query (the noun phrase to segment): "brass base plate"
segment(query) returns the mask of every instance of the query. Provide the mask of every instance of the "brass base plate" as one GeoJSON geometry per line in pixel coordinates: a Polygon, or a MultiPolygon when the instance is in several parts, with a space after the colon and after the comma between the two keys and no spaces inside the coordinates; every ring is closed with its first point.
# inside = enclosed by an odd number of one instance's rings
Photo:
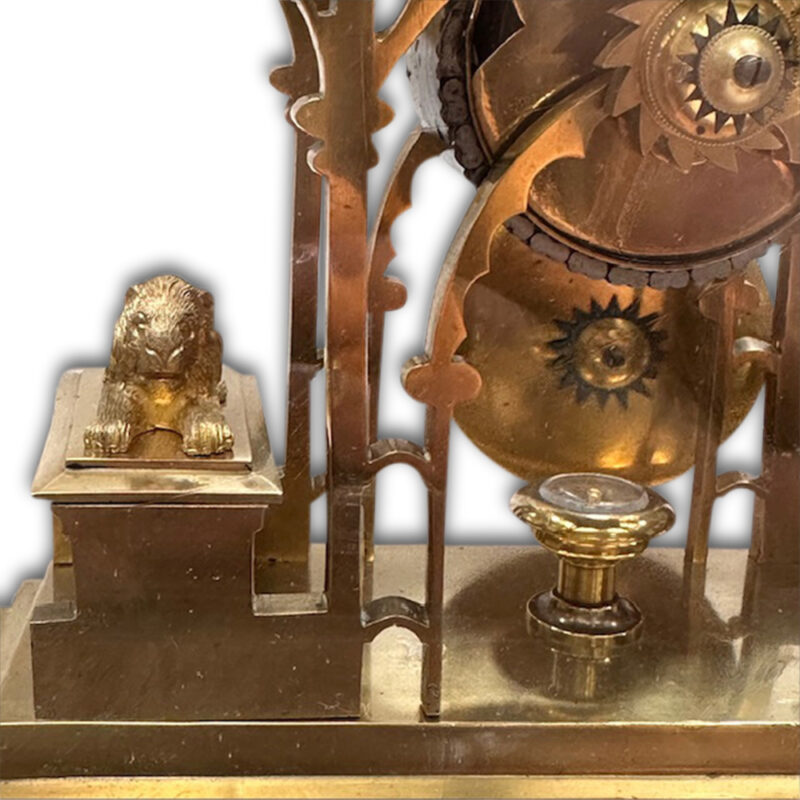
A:
{"type": "MultiPolygon", "coordinates": [[[[683,594],[681,550],[654,549],[620,575],[620,591],[635,600],[645,616],[642,639],[612,661],[594,663],[558,657],[526,632],[524,607],[531,595],[553,584],[555,559],[538,547],[448,547],[443,714],[440,722],[421,721],[418,709],[420,644],[406,631],[388,631],[366,648],[362,721],[292,722],[34,721],[25,625],[35,585],[23,587],[15,607],[2,613],[2,684],[0,690],[0,771],[5,796],[176,796],[308,796],[709,797],[791,797],[798,793],[797,755],[800,744],[800,679],[796,595],[770,581],[752,581],[745,551],[711,551],[706,598],[693,599],[683,594]],[[774,595],[747,606],[773,609],[753,626],[741,604],[745,580],[774,595]]],[[[400,594],[421,600],[425,547],[390,545],[376,548],[376,594],[400,594]]],[[[324,547],[313,547],[312,570],[324,559],[324,547]]]]}
{"type": "Polygon", "coordinates": [[[658,776],[636,777],[615,775],[582,777],[558,776],[493,777],[471,775],[445,778],[434,776],[400,777],[395,776],[254,778],[85,778],[12,781],[0,785],[0,798],[38,798],[58,800],[69,798],[219,798],[354,798],[538,798],[552,800],[610,800],[633,798],[640,800],[692,800],[704,798],[719,800],[796,800],[800,795],[800,779],[792,776],[658,776]]]}

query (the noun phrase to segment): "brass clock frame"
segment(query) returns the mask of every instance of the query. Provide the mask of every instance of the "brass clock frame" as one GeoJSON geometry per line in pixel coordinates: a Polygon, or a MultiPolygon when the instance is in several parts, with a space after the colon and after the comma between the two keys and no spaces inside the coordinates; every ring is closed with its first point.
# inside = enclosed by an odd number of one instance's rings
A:
{"type": "MultiPolygon", "coordinates": [[[[459,354],[467,333],[464,312],[467,293],[489,271],[497,234],[529,210],[531,187],[538,174],[563,158],[582,159],[597,128],[607,119],[608,75],[583,84],[520,130],[482,180],[439,276],[424,354],[405,365],[402,383],[427,408],[423,442],[381,439],[378,435],[379,378],[385,315],[404,305],[405,288],[385,273],[393,257],[391,225],[411,204],[411,182],[419,166],[448,147],[435,130],[415,130],[398,160],[373,227],[367,225],[367,171],[377,162],[370,137],[392,117],[377,95],[389,72],[444,7],[447,0],[409,0],[388,30],[375,32],[373,0],[281,0],[294,45],[294,62],[274,72],[272,83],[289,97],[288,118],[296,129],[294,225],[292,234],[289,412],[286,468],[274,474],[265,427],[248,416],[254,460],[258,453],[268,489],[243,500],[236,473],[191,478],[220,489],[187,504],[185,493],[169,492],[154,502],[159,479],[141,492],[136,481],[107,486],[89,482],[78,494],[54,489],[75,473],[62,474],[69,392],[58,403],[38,493],[54,502],[56,557],[47,579],[23,587],[13,608],[3,612],[0,765],[4,796],[132,796],[159,792],[220,796],[795,796],[799,722],[780,703],[797,673],[798,565],[800,565],[800,231],[785,232],[770,338],[736,339],[736,311],[753,306],[752,288],[738,276],[707,284],[697,300],[707,326],[701,356],[708,365],[701,388],[690,533],[684,553],[654,549],[641,574],[630,572],[620,584],[641,604],[651,642],[628,660],[610,664],[554,653],[526,637],[523,607],[532,592],[552,587],[554,563],[546,553],[501,546],[468,549],[445,546],[449,441],[455,408],[481,390],[482,374],[459,354]],[[30,663],[30,640],[55,649],[74,646],[59,637],[58,623],[80,614],[88,596],[103,615],[105,598],[81,593],[93,585],[91,548],[70,548],[73,530],[85,530],[87,542],[133,516],[140,500],[154,521],[131,522],[130,541],[138,541],[149,524],[170,526],[180,537],[210,537],[222,512],[241,523],[236,541],[220,545],[232,565],[226,579],[234,586],[252,580],[248,606],[231,613],[257,616],[280,658],[260,658],[256,680],[225,688],[243,709],[229,717],[145,712],[137,719],[123,703],[106,717],[101,703],[81,714],[56,705],[49,719],[35,718],[33,697],[48,717],[36,658],[30,663]],[[756,364],[767,375],[762,473],[716,475],[731,362],[756,364]],[[422,548],[374,546],[376,476],[382,469],[400,463],[416,470],[428,491],[428,542],[422,548]],[[750,553],[719,551],[709,560],[710,518],[716,498],[746,487],[757,495],[750,553]],[[324,369],[327,390],[329,456],[324,476],[310,471],[310,383],[324,369]],[[325,547],[309,545],[309,503],[326,492],[329,535],[325,547]],[[317,289],[323,247],[326,251],[327,309],[324,353],[316,348],[317,289]],[[686,690],[672,713],[649,678],[662,673],[686,690]],[[409,647],[418,646],[422,670],[419,705],[408,702],[409,647]],[[248,693],[256,683],[279,691],[248,712],[248,693]],[[540,673],[551,669],[556,692],[545,699],[531,688],[551,685],[540,673]],[[388,628],[403,629],[400,645],[375,641],[388,628]],[[692,698],[714,695],[728,705],[698,708],[692,698]],[[326,197],[326,241],[321,241],[320,209],[326,197]],[[291,663],[303,664],[300,676],[286,683],[291,663]],[[308,578],[324,562],[324,586],[308,578]],[[254,520],[254,509],[264,509],[264,526],[254,520]]],[[[55,696],[64,689],[53,666],[46,673],[55,696]]],[[[129,607],[116,602],[120,625],[131,624],[129,607]]],[[[155,580],[166,580],[161,561],[148,562],[155,580]]]]}

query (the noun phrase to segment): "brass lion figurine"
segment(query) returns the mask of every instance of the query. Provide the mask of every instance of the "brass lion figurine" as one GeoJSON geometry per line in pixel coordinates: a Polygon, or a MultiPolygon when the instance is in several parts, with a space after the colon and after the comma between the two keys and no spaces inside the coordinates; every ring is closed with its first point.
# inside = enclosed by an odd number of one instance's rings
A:
{"type": "Polygon", "coordinates": [[[106,371],[96,422],[85,429],[84,440],[87,453],[98,455],[122,454],[128,451],[134,438],[146,432],[158,429],[174,431],[181,435],[183,451],[189,456],[209,456],[233,450],[233,436],[223,414],[226,392],[222,380],[222,340],[214,328],[213,296],[176,277],[167,274],[128,289],[122,313],[115,327],[110,363],[106,371]]]}

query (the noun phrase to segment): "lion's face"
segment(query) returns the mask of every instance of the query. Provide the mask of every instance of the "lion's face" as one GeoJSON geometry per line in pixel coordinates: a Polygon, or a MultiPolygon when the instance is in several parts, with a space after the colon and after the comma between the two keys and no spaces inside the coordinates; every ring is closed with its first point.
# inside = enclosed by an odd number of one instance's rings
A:
{"type": "Polygon", "coordinates": [[[114,346],[116,361],[126,374],[148,380],[173,380],[183,378],[196,361],[213,327],[213,309],[211,296],[174,276],[161,276],[129,289],[124,308],[116,329],[114,346]]]}

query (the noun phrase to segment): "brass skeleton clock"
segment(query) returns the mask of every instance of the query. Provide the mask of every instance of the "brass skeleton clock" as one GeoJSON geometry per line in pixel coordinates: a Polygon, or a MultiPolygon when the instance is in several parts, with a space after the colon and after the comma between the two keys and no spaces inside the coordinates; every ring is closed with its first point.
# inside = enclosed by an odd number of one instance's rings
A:
{"type": "Polygon", "coordinates": [[[52,503],[54,558],[43,580],[26,582],[0,620],[0,775],[5,796],[221,796],[796,797],[800,718],[800,6],[796,0],[408,0],[389,28],[376,30],[374,0],[280,0],[293,45],[293,61],[272,73],[295,133],[286,464],[276,467],[255,379],[224,366],[210,295],[174,276],[160,276],[128,292],[107,369],[71,370],[62,377],[33,494],[52,503]],[[381,438],[378,423],[385,316],[405,305],[407,290],[386,272],[395,257],[391,226],[412,205],[411,184],[421,164],[446,157],[477,189],[438,274],[424,352],[404,365],[402,385],[426,410],[421,440],[381,438]],[[464,548],[447,543],[449,440],[453,422],[491,459],[521,478],[513,498],[498,498],[476,485],[484,503],[509,503],[542,547],[513,547],[494,542],[464,548]],[[372,137],[393,115],[378,93],[393,67],[405,55],[420,123],[394,164],[374,222],[367,219],[368,172],[379,161],[372,137]],[[428,521],[421,545],[375,545],[377,475],[397,463],[413,468],[427,489],[428,521]],[[750,549],[710,548],[709,533],[715,500],[737,488],[756,495],[750,549]],[[764,391],[762,473],[718,470],[717,451],[764,391]],[[693,469],[685,547],[656,546],[677,515],[654,487],[693,469]],[[321,372],[326,383],[328,461],[322,475],[311,471],[311,381],[321,372]],[[310,545],[310,505],[326,496],[327,543],[310,545]],[[325,302],[324,349],[317,346],[317,308],[325,302]],[[762,257],[771,247],[781,249],[776,277],[762,257]]]}

